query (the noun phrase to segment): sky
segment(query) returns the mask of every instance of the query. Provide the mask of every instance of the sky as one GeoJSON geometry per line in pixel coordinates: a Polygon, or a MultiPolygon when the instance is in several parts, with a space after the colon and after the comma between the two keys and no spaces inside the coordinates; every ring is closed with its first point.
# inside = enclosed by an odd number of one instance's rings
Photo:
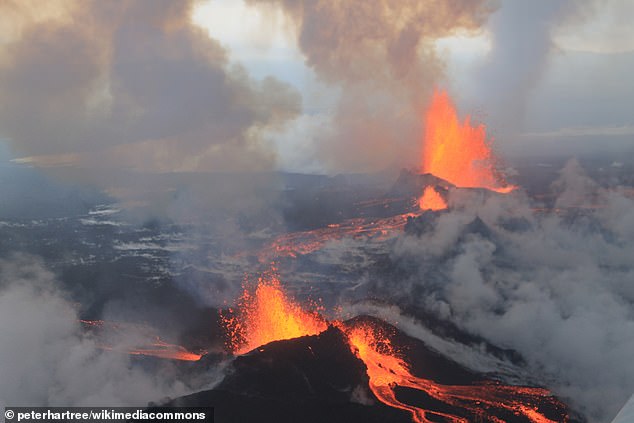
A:
{"type": "MultiPolygon", "coordinates": [[[[61,203],[70,209],[58,186],[29,175],[16,184],[16,170],[30,166],[59,177],[52,180],[95,187],[127,205],[149,202],[157,215],[188,222],[212,208],[221,209],[218,234],[237,245],[244,234],[226,222],[225,215],[253,216],[278,199],[266,190],[270,171],[330,174],[394,171],[420,167],[425,109],[435,89],[447,90],[463,116],[485,124],[494,148],[503,159],[598,154],[634,158],[634,84],[630,81],[634,68],[633,0],[355,0],[212,0],[208,1],[138,0],[18,0],[0,1],[0,175],[1,211],[28,218],[24,211],[61,203]],[[252,172],[246,177],[167,178],[164,174],[252,172]]],[[[604,417],[612,416],[633,391],[631,285],[634,218],[632,200],[616,191],[600,193],[606,205],[589,224],[583,219],[573,225],[556,215],[535,215],[524,195],[478,200],[456,197],[457,207],[439,217],[438,229],[419,237],[402,235],[392,258],[411,264],[412,278],[391,293],[403,293],[436,311],[451,310],[454,322],[483,337],[523,353],[532,367],[560,380],[558,391],[588,404],[604,417]],[[475,217],[481,218],[499,237],[459,236],[475,217]],[[440,288],[423,276],[431,262],[446,280],[440,288]],[[519,215],[529,226],[521,235],[504,228],[519,215]],[[408,294],[413,286],[439,295],[414,297],[408,294]],[[498,249],[518,266],[509,267],[495,257],[498,249]]],[[[152,375],[134,375],[126,360],[110,359],[81,337],[73,306],[54,287],[54,278],[39,261],[21,257],[11,262],[0,260],[1,310],[11,317],[37,308],[36,320],[21,318],[20,333],[48,335],[0,346],[8,364],[27,351],[45,354],[23,362],[61,362],[61,371],[40,370],[22,386],[38,397],[50,396],[49,385],[62,385],[57,403],[95,392],[110,401],[140,400],[184,393],[178,381],[157,382],[152,375]],[[95,359],[94,371],[79,377],[76,368],[86,355],[95,359]],[[133,380],[147,398],[128,397],[133,380]],[[102,384],[103,375],[112,375],[118,384],[102,384]],[[32,348],[45,341],[53,348],[32,348]],[[64,345],[77,346],[71,356],[64,345]]],[[[563,168],[558,202],[592,198],[595,187],[574,159],[563,168]]],[[[0,368],[0,379],[19,380],[24,368],[0,368]]],[[[0,387],[0,396],[17,395],[0,387]]]]}
{"type": "Polygon", "coordinates": [[[173,6],[170,2],[101,4],[58,0],[43,6],[35,2],[9,2],[2,6],[6,19],[0,30],[0,86],[5,94],[0,103],[0,137],[8,146],[3,158],[30,165],[98,169],[96,181],[108,180],[121,169],[145,172],[248,171],[279,170],[310,173],[376,172],[420,165],[424,110],[434,89],[447,89],[463,115],[485,124],[495,149],[504,157],[558,155],[571,156],[592,153],[619,154],[634,148],[634,87],[629,77],[634,66],[634,30],[626,18],[634,13],[634,4],[627,0],[566,0],[525,2],[512,0],[439,3],[433,0],[395,4],[378,0],[366,3],[292,2],[281,0],[207,0],[173,6]]]}
{"type": "MultiPolygon", "coordinates": [[[[634,67],[634,30],[626,17],[634,13],[634,5],[626,0],[567,2],[522,2],[507,0],[501,2],[482,27],[471,31],[461,31],[435,40],[435,46],[446,65],[446,78],[438,86],[451,91],[463,114],[474,114],[496,134],[496,143],[503,153],[514,155],[530,154],[545,155],[550,153],[574,155],[590,152],[617,152],[634,144],[634,117],[630,114],[634,101],[634,89],[627,76],[634,67]],[[514,84],[531,74],[521,91],[514,84]],[[523,103],[512,107],[512,117],[505,110],[509,103],[523,103]],[[512,91],[508,99],[499,99],[507,88],[512,91]]],[[[328,121],[341,91],[324,83],[307,64],[295,40],[294,29],[279,9],[267,10],[251,7],[241,1],[221,0],[200,3],[193,13],[194,22],[223,44],[230,52],[232,60],[241,63],[255,76],[273,75],[297,87],[303,98],[303,113],[286,135],[274,139],[285,167],[319,170],[319,163],[297,152],[307,147],[301,133],[312,134],[328,121]]]]}

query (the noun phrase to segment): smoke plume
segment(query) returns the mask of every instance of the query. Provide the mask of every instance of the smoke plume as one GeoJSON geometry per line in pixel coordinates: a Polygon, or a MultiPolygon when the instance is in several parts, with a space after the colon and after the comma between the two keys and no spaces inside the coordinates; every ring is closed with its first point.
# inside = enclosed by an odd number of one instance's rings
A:
{"type": "Polygon", "coordinates": [[[491,49],[484,60],[469,78],[474,88],[469,103],[469,109],[483,108],[486,114],[488,126],[495,129],[496,137],[503,140],[507,149],[513,147],[513,152],[525,152],[531,148],[517,144],[519,134],[526,129],[529,105],[540,82],[547,73],[554,54],[559,53],[553,39],[556,30],[564,24],[578,24],[593,15],[592,10],[597,2],[572,2],[568,0],[526,2],[516,1],[506,1],[490,18],[487,24],[487,31],[490,35],[491,49]]]}
{"type": "Polygon", "coordinates": [[[106,3],[97,1],[81,2],[59,0],[43,7],[35,2],[3,2],[1,14],[13,17],[1,35],[6,40],[0,48],[0,134],[10,140],[15,151],[26,157],[23,161],[47,166],[66,165],[92,169],[81,175],[99,183],[115,169],[130,169],[155,172],[269,170],[275,159],[274,153],[262,142],[268,131],[278,129],[299,112],[301,99],[298,92],[271,77],[260,81],[251,79],[243,68],[229,64],[225,50],[204,32],[192,24],[190,16],[192,2],[142,1],[106,3]]]}
{"type": "Polygon", "coordinates": [[[306,62],[322,80],[341,89],[340,99],[333,119],[334,129],[332,133],[316,135],[316,154],[328,169],[354,171],[380,170],[392,166],[412,165],[412,157],[419,157],[419,137],[421,133],[421,116],[425,103],[435,84],[441,80],[443,73],[443,63],[436,53],[433,43],[437,38],[450,35],[458,31],[475,30],[482,25],[491,9],[487,1],[405,1],[393,2],[378,0],[359,2],[315,1],[251,0],[251,4],[280,5],[296,25],[298,44],[305,56],[306,62]]]}
{"type": "Polygon", "coordinates": [[[129,355],[104,351],[98,347],[94,339],[81,332],[75,307],[58,287],[54,277],[39,260],[28,256],[16,255],[0,261],[0,333],[5,341],[0,344],[0,406],[12,405],[19,406],[107,406],[118,405],[143,406],[166,397],[182,395],[189,392],[190,388],[177,378],[177,373],[168,365],[163,365],[160,371],[150,372],[132,364],[129,355]]]}
{"type": "Polygon", "coordinates": [[[401,279],[375,282],[378,290],[402,303],[422,307],[499,346],[516,350],[526,358],[530,370],[539,382],[570,401],[592,421],[609,421],[634,390],[634,373],[630,364],[634,345],[634,316],[632,312],[634,269],[631,258],[634,253],[632,225],[634,202],[617,189],[608,191],[597,186],[576,161],[571,161],[562,170],[560,179],[553,185],[553,191],[559,194],[556,203],[563,213],[542,215],[533,211],[524,195],[519,193],[502,196],[487,196],[456,190],[450,196],[451,211],[437,215],[419,234],[405,234],[395,244],[391,254],[399,275],[412,275],[401,279]],[[597,198],[602,206],[597,209],[597,198]]]}

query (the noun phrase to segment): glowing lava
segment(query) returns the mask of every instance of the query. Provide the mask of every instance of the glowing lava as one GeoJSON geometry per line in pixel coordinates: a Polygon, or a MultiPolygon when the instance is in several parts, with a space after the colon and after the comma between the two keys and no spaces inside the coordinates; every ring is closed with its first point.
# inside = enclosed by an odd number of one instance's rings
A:
{"type": "Polygon", "coordinates": [[[389,337],[369,324],[361,323],[345,329],[352,350],[366,365],[371,390],[380,401],[392,407],[408,411],[412,414],[413,421],[417,423],[432,423],[440,420],[456,423],[467,423],[471,421],[465,415],[481,416],[486,412],[493,421],[505,421],[495,415],[511,414],[515,416],[524,416],[528,421],[536,423],[556,423],[544,415],[538,408],[538,403],[549,400],[556,405],[556,401],[547,390],[536,388],[507,386],[496,383],[490,383],[468,386],[441,385],[431,380],[412,375],[406,362],[398,356],[390,341],[389,337]],[[428,410],[404,403],[397,399],[395,390],[396,386],[417,390],[432,398],[454,407],[460,415],[436,410],[428,410]]]}
{"type": "Polygon", "coordinates": [[[511,192],[515,187],[507,185],[502,176],[495,172],[495,159],[486,138],[485,125],[472,126],[470,122],[470,116],[466,117],[464,123],[459,122],[455,108],[446,92],[442,91],[436,91],[426,115],[426,128],[423,143],[423,162],[422,171],[449,181],[458,187],[473,188],[484,188],[503,193],[511,192]]]}
{"type": "Polygon", "coordinates": [[[346,220],[340,223],[331,224],[326,227],[308,231],[293,232],[277,237],[272,243],[265,246],[258,254],[259,261],[263,263],[282,257],[290,257],[294,258],[300,255],[309,254],[319,250],[328,242],[342,239],[346,237],[356,239],[360,238],[382,240],[387,238],[404,227],[409,217],[416,215],[408,213],[385,218],[370,219],[366,218],[356,218],[346,220]]]}
{"type": "Polygon", "coordinates": [[[197,361],[203,356],[200,354],[192,353],[181,346],[167,343],[158,338],[157,338],[155,342],[144,346],[122,350],[116,349],[105,345],[101,346],[102,349],[110,351],[119,351],[131,355],[156,357],[157,358],[185,361],[197,361]]]}
{"type": "MultiPolygon", "coordinates": [[[[538,423],[556,423],[543,413],[540,407],[546,403],[546,409],[561,410],[561,405],[546,389],[502,385],[497,382],[488,382],[471,385],[445,385],[413,375],[408,364],[404,361],[393,346],[389,336],[376,325],[365,322],[335,322],[331,323],[346,334],[350,350],[366,365],[369,382],[369,387],[378,400],[389,406],[410,412],[415,423],[431,423],[440,421],[454,423],[468,423],[472,421],[486,421],[503,422],[520,417],[529,422],[538,423]],[[397,387],[414,390],[438,405],[435,410],[402,402],[397,398],[397,387]]],[[[242,354],[273,341],[289,339],[309,335],[316,335],[327,329],[328,323],[315,312],[305,311],[285,294],[275,273],[271,272],[261,277],[253,290],[245,289],[241,297],[236,311],[230,310],[230,315],[223,319],[230,338],[229,346],[235,353],[242,354]]],[[[567,417],[556,421],[568,421],[567,417]]]]}
{"type": "Polygon", "coordinates": [[[446,209],[447,208],[447,204],[437,191],[433,187],[429,186],[425,188],[422,196],[419,199],[419,206],[421,210],[430,210],[434,211],[446,209]]]}
{"type": "Polygon", "coordinates": [[[282,289],[278,276],[273,273],[269,273],[259,278],[254,292],[246,288],[238,302],[237,310],[229,310],[229,315],[222,317],[229,336],[229,348],[240,355],[272,341],[290,339],[308,335],[316,335],[327,329],[327,324],[317,313],[303,310],[300,305],[288,297],[282,289]]]}
{"type": "Polygon", "coordinates": [[[123,353],[131,355],[142,356],[149,356],[158,358],[185,361],[197,361],[204,355],[189,351],[182,346],[166,342],[149,327],[137,324],[117,322],[108,322],[101,320],[79,320],[85,327],[91,330],[96,334],[124,334],[137,338],[138,345],[123,345],[113,346],[103,341],[109,336],[97,336],[97,346],[103,350],[123,353]]]}

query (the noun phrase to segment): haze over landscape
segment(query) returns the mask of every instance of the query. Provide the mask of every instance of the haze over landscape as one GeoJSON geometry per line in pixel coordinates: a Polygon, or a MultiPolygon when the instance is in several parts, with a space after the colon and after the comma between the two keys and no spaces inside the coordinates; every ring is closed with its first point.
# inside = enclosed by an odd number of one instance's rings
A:
{"type": "Polygon", "coordinates": [[[333,421],[332,410],[340,410],[339,421],[443,421],[610,422],[634,392],[634,115],[634,50],[633,3],[627,0],[405,0],[401,1],[269,0],[148,1],[0,1],[0,338],[0,405],[97,406],[172,404],[217,406],[217,422],[262,418],[266,421],[333,421]]]}

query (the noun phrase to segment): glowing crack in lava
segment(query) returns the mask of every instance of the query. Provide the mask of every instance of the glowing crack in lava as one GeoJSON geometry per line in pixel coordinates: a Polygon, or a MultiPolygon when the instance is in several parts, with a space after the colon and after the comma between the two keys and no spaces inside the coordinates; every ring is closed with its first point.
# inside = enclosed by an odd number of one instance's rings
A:
{"type": "Polygon", "coordinates": [[[429,186],[425,188],[422,196],[419,199],[419,206],[421,210],[433,210],[431,211],[443,210],[447,208],[447,204],[437,191],[433,187],[429,186]]]}
{"type": "Polygon", "coordinates": [[[459,120],[455,108],[446,92],[436,90],[426,115],[426,126],[423,144],[422,171],[446,180],[458,187],[469,188],[484,188],[506,194],[516,188],[506,184],[505,179],[495,171],[495,158],[486,139],[485,125],[472,126],[469,115],[462,124],[459,120]]]}
{"type": "Polygon", "coordinates": [[[273,341],[290,339],[308,335],[316,335],[327,329],[327,323],[316,311],[312,312],[303,310],[301,306],[286,295],[281,286],[278,275],[272,273],[267,273],[258,279],[258,283],[253,291],[245,288],[238,302],[237,310],[230,309],[228,315],[223,316],[223,322],[229,336],[229,348],[236,353],[242,354],[273,341]]]}
{"type": "Polygon", "coordinates": [[[444,421],[466,423],[471,422],[464,415],[482,416],[484,411],[492,421],[503,422],[504,420],[495,416],[499,412],[525,417],[528,421],[536,423],[556,423],[547,417],[537,408],[538,401],[550,400],[556,405],[556,401],[547,390],[538,388],[507,386],[495,383],[491,383],[468,386],[441,385],[431,380],[412,375],[406,362],[398,356],[388,337],[369,324],[361,323],[345,329],[352,352],[366,364],[371,390],[380,401],[392,407],[408,411],[412,414],[415,423],[435,423],[440,417],[444,421]],[[432,398],[464,411],[459,416],[447,412],[426,410],[397,400],[395,389],[396,386],[414,389],[423,392],[432,398]]]}

